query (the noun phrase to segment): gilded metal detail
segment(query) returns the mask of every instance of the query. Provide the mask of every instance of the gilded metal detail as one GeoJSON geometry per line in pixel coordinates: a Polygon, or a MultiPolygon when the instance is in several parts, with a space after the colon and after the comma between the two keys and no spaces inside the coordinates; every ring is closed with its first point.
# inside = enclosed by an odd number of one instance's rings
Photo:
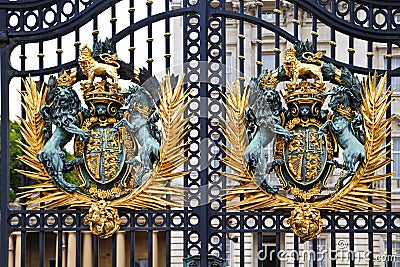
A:
{"type": "Polygon", "coordinates": [[[88,213],[84,219],[85,224],[89,225],[90,228],[93,233],[104,239],[110,237],[117,232],[120,228],[121,219],[118,214],[118,210],[109,206],[107,202],[101,199],[98,203],[93,203],[90,208],[88,213]]]}
{"type": "Polygon", "coordinates": [[[38,90],[36,82],[31,79],[25,80],[25,90],[21,93],[24,100],[27,119],[22,119],[22,132],[27,144],[23,144],[25,153],[20,159],[34,171],[19,170],[27,177],[36,181],[35,185],[27,187],[24,197],[29,197],[27,203],[43,208],[71,207],[89,209],[85,222],[90,228],[92,232],[102,238],[107,238],[119,230],[120,222],[117,208],[134,209],[156,209],[179,206],[176,202],[162,198],[167,195],[174,195],[179,198],[182,193],[180,189],[167,186],[168,181],[180,177],[187,173],[176,170],[186,161],[183,141],[188,130],[186,126],[188,119],[182,117],[189,101],[185,101],[190,92],[184,93],[183,78],[168,75],[160,82],[154,77],[150,77],[146,69],[139,69],[120,60],[110,40],[96,42],[91,50],[86,44],[81,50],[78,60],[79,65],[65,71],[57,78],[51,76],[48,83],[38,90]],[[74,140],[74,160],[67,161],[64,147],[70,140],[74,140]],[[87,110],[82,104],[77,92],[72,88],[79,80],[87,110]],[[72,182],[64,179],[64,173],[74,171],[77,175],[78,182],[72,182]],[[119,79],[131,80],[132,84],[128,89],[123,89],[118,85],[119,79]]]}
{"type": "Polygon", "coordinates": [[[296,235],[300,237],[302,241],[306,241],[311,240],[317,237],[322,230],[322,221],[320,211],[312,208],[306,204],[302,204],[297,207],[291,211],[291,217],[287,220],[292,230],[296,235]]]}
{"type": "Polygon", "coordinates": [[[83,72],[88,78],[87,84],[92,85],[95,77],[96,76],[100,76],[105,75],[111,79],[114,84],[118,82],[118,70],[121,66],[115,61],[119,58],[117,54],[110,55],[105,53],[100,55],[100,58],[106,63],[100,63],[92,57],[92,51],[86,44],[80,51],[80,55],[78,59],[79,64],[83,72]]]}
{"type": "Polygon", "coordinates": [[[241,195],[246,195],[245,200],[231,202],[228,208],[261,209],[288,209],[292,210],[289,222],[293,232],[303,240],[312,240],[323,230],[319,209],[346,210],[385,209],[385,207],[369,202],[367,197],[373,197],[388,202],[387,191],[371,188],[372,183],[390,176],[391,174],[376,174],[378,170],[391,163],[382,144],[390,133],[390,119],[384,119],[384,115],[389,106],[391,91],[385,89],[386,75],[379,80],[376,74],[361,83],[347,68],[339,68],[328,62],[324,61],[320,52],[315,53],[311,44],[305,41],[285,50],[283,65],[275,70],[263,70],[260,76],[252,78],[247,88],[241,89],[239,83],[227,94],[226,105],[226,112],[229,119],[224,135],[232,147],[225,149],[227,157],[221,160],[233,171],[224,175],[241,184],[229,190],[225,200],[231,201],[241,195]],[[274,141],[274,158],[268,158],[265,154],[265,147],[274,141]],[[281,184],[272,184],[269,177],[273,171],[281,184]],[[285,89],[279,92],[277,85],[285,81],[285,89]],[[333,89],[327,89],[325,80],[334,84],[333,89]],[[340,175],[333,175],[336,168],[340,175]]]}

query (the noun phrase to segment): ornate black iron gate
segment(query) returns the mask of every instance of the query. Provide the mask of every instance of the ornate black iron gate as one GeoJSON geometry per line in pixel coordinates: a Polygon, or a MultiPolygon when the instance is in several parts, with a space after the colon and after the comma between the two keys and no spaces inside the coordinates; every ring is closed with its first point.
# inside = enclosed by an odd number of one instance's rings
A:
{"type": "MultiPolygon", "coordinates": [[[[145,62],[138,62],[142,53],[146,54],[147,69],[151,72],[166,70],[174,65],[186,63],[183,70],[187,75],[187,86],[193,90],[188,115],[192,116],[190,132],[187,169],[189,173],[182,183],[187,190],[185,195],[188,205],[181,209],[162,210],[124,211],[122,226],[129,249],[127,266],[135,266],[138,233],[144,231],[147,236],[147,265],[153,267],[153,233],[165,232],[165,252],[157,257],[163,258],[166,266],[175,266],[180,263],[172,260],[179,249],[178,257],[185,258],[200,254],[200,266],[206,266],[208,253],[231,259],[230,266],[271,266],[257,255],[266,242],[274,243],[274,251],[286,250],[284,233],[291,232],[285,220],[290,215],[279,211],[250,212],[246,211],[227,211],[220,197],[228,183],[220,173],[225,170],[224,164],[214,159],[224,156],[220,148],[225,142],[217,121],[224,116],[222,101],[229,68],[222,67],[237,59],[238,79],[245,84],[245,76],[261,73],[264,52],[268,52],[276,67],[280,65],[281,46],[287,42],[293,43],[302,38],[310,37],[318,50],[320,42],[328,44],[326,60],[364,75],[376,70],[388,72],[388,86],[392,77],[400,76],[399,68],[392,61],[400,44],[400,5],[398,1],[347,0],[281,1],[167,0],[163,1],[105,0],[32,0],[2,1],[0,6],[1,90],[1,221],[0,266],[8,266],[10,253],[15,257],[15,252],[9,251],[10,244],[17,241],[8,237],[13,233],[20,235],[15,247],[19,250],[20,266],[32,266],[27,260],[27,254],[34,250],[39,255],[38,266],[49,266],[46,260],[46,235],[56,233],[57,250],[55,254],[57,266],[63,266],[63,233],[73,231],[76,241],[73,248],[75,263],[68,262],[68,266],[81,266],[84,255],[82,246],[85,232],[89,229],[83,222],[84,212],[68,210],[28,210],[23,204],[20,210],[9,210],[10,158],[10,118],[15,101],[13,92],[19,88],[11,86],[14,78],[32,76],[43,82],[47,76],[76,65],[80,46],[110,36],[118,50],[128,49],[126,61],[139,66],[145,62]],[[246,255],[248,234],[254,234],[254,252],[250,261],[246,255]],[[33,248],[27,236],[38,232],[37,247],[33,248]],[[227,52],[228,46],[234,46],[238,58],[233,59],[227,52]],[[301,32],[303,23],[310,23],[311,32],[301,32]],[[72,46],[76,47],[68,55],[66,51],[72,46]],[[173,236],[176,232],[183,233],[177,238],[173,236]],[[104,26],[104,19],[109,20],[109,25],[104,26]],[[232,37],[232,28],[238,33],[232,37]],[[164,51],[158,50],[161,42],[164,51]],[[174,27],[176,36],[170,34],[174,27]]],[[[329,241],[329,259],[334,259],[339,247],[337,235],[346,234],[349,252],[357,251],[357,234],[365,234],[368,253],[365,265],[373,266],[380,253],[374,245],[375,235],[385,238],[386,256],[393,255],[393,235],[399,231],[400,213],[393,208],[393,203],[386,203],[386,212],[340,212],[323,214],[325,224],[324,229],[329,241]]],[[[99,239],[93,236],[93,266],[99,266],[99,239]]],[[[118,236],[113,236],[111,259],[112,266],[117,266],[118,236]]],[[[301,245],[298,237],[293,237],[292,251],[298,251],[301,245]]],[[[393,266],[397,257],[386,257],[386,266],[393,266]]],[[[275,266],[284,266],[285,260],[274,256],[275,266]]],[[[359,266],[358,260],[351,256],[348,260],[349,266],[359,266]]],[[[392,181],[388,178],[383,186],[392,192],[392,181]]],[[[312,251],[317,251],[318,239],[311,244],[312,251]]],[[[293,266],[299,266],[301,259],[294,257],[293,266]]],[[[310,266],[321,266],[315,257],[310,266]]],[[[331,260],[327,266],[336,266],[336,260],[331,260]]],[[[27,185],[27,179],[22,177],[21,186],[27,185]]],[[[385,172],[392,171],[389,165],[385,172]]],[[[388,117],[392,115],[389,108],[388,117]]]]}

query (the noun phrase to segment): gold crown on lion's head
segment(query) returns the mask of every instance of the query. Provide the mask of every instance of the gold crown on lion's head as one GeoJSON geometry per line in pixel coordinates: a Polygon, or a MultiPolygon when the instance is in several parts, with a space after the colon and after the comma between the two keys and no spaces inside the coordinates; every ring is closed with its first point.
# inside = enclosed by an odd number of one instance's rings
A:
{"type": "Polygon", "coordinates": [[[260,83],[263,88],[271,87],[274,88],[279,84],[279,80],[270,73],[272,72],[268,72],[268,74],[261,78],[260,83]]]}
{"type": "Polygon", "coordinates": [[[285,56],[292,57],[294,57],[296,53],[296,51],[291,45],[289,48],[285,49],[285,56]]]}
{"type": "Polygon", "coordinates": [[[91,56],[92,52],[92,51],[87,44],[83,46],[80,50],[80,54],[82,55],[91,56]]]}

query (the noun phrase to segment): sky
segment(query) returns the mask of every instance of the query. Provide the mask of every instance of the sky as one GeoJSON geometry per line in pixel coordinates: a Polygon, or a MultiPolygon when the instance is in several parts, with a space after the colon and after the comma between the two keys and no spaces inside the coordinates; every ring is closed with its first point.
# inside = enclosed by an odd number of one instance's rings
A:
{"type": "MultiPolygon", "coordinates": [[[[165,39],[164,35],[165,31],[164,25],[164,21],[154,23],[152,28],[154,41],[153,42],[153,57],[155,60],[153,63],[153,74],[161,73],[164,69],[165,39]]],[[[147,28],[143,28],[135,33],[135,65],[139,67],[146,67],[147,51],[147,28]]],[[[10,85],[10,120],[17,120],[17,115],[21,114],[21,105],[16,104],[21,100],[18,92],[21,88],[21,78],[12,78],[10,85]]],[[[117,24],[117,33],[129,25],[129,1],[122,1],[116,4],[117,24]]],[[[44,68],[52,67],[57,65],[57,44],[56,40],[52,40],[44,42],[44,68]]],[[[99,39],[104,40],[106,37],[111,38],[111,25],[110,21],[111,15],[111,10],[110,8],[99,14],[98,19],[99,39]]],[[[65,63],[75,59],[75,48],[74,46],[75,38],[74,32],[62,37],[63,49],[62,58],[62,62],[65,63]]],[[[37,68],[39,60],[37,56],[39,49],[38,43],[28,43],[26,46],[26,70],[33,70],[37,68]]],[[[90,22],[81,28],[80,37],[81,47],[87,43],[90,48],[93,44],[93,39],[91,33],[93,29],[92,22],[90,22]]],[[[117,51],[119,58],[126,62],[129,62],[129,53],[128,49],[130,46],[128,37],[120,41],[117,45],[117,51]]],[[[135,6],[135,22],[147,17],[147,10],[146,1],[136,1],[135,6]]],[[[21,52],[20,47],[16,47],[11,54],[10,60],[12,65],[15,69],[20,70],[20,57],[21,52]]],[[[163,12],[165,8],[164,1],[155,1],[152,7],[152,14],[163,12]]],[[[120,81],[120,86],[126,88],[130,83],[125,81],[120,81]]],[[[79,93],[79,86],[77,83],[74,87],[79,93]]],[[[171,24],[171,31],[174,29],[171,24]]],[[[45,81],[49,78],[46,75],[45,81]]],[[[174,51],[172,46],[171,51],[174,51]]],[[[171,46],[173,44],[171,39],[171,46]]]]}

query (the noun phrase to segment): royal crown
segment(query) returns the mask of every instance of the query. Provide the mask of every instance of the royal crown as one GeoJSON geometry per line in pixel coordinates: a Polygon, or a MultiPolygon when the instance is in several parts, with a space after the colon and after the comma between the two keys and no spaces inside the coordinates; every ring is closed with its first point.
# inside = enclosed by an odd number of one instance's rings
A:
{"type": "Polygon", "coordinates": [[[297,59],[296,56],[296,50],[292,47],[290,47],[285,50],[284,62],[289,62],[287,61],[291,62],[297,59]]]}
{"type": "Polygon", "coordinates": [[[81,88],[83,92],[84,101],[88,103],[93,103],[91,104],[100,103],[109,103],[113,102],[117,104],[117,106],[122,107],[124,103],[125,96],[117,93],[122,90],[117,84],[113,84],[109,83],[105,80],[101,80],[90,85],[86,83],[82,82],[81,84],[81,88]]]}
{"type": "Polygon", "coordinates": [[[260,83],[263,88],[268,88],[268,87],[272,88],[276,88],[279,83],[279,81],[275,76],[274,74],[269,71],[268,74],[261,78],[260,83]]]}
{"type": "Polygon", "coordinates": [[[80,57],[91,57],[92,53],[92,51],[87,44],[83,46],[80,50],[80,57]]]}

